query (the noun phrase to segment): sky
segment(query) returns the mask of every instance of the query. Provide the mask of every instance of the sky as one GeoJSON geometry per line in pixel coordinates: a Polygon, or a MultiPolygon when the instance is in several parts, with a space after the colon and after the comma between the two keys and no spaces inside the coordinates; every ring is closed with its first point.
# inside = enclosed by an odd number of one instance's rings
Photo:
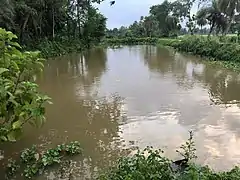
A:
{"type": "Polygon", "coordinates": [[[111,29],[116,27],[117,28],[121,27],[122,26],[128,26],[134,22],[140,20],[140,17],[148,15],[149,11],[149,8],[153,5],[160,4],[165,0],[116,0],[116,3],[112,6],[110,6],[110,0],[105,0],[105,1],[101,3],[98,7],[101,13],[102,13],[108,18],[107,23],[107,27],[111,29]]]}
{"type": "Polygon", "coordinates": [[[128,26],[134,22],[134,21],[139,20],[141,16],[145,16],[148,15],[149,9],[152,5],[160,4],[165,0],[116,0],[116,3],[112,6],[111,7],[109,3],[110,1],[108,0],[103,1],[98,7],[101,13],[102,13],[108,18],[107,23],[107,27],[109,28],[113,28],[122,26],[128,26]]]}

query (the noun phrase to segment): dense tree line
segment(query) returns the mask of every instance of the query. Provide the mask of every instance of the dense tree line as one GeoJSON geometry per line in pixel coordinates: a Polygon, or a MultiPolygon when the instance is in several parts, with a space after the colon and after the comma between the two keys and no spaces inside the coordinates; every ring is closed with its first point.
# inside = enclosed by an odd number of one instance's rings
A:
{"type": "Polygon", "coordinates": [[[41,0],[37,1],[29,0],[0,0],[1,5],[0,12],[0,27],[4,28],[7,30],[11,31],[19,37],[21,43],[24,44],[32,42],[36,42],[43,39],[47,39],[51,40],[62,37],[68,37],[68,39],[75,38],[77,37],[86,41],[93,40],[98,40],[105,35],[104,34],[106,27],[106,19],[93,5],[93,3],[100,3],[102,0],[41,0]]]}
{"type": "Polygon", "coordinates": [[[142,16],[139,21],[136,21],[128,27],[124,27],[116,28],[108,30],[107,33],[108,37],[148,37],[167,37],[176,36],[180,34],[192,34],[196,33],[205,34],[209,34],[213,33],[218,34],[221,32],[224,35],[228,33],[240,33],[240,14],[239,16],[240,8],[240,0],[179,0],[172,2],[166,0],[161,4],[152,6],[149,11],[149,15],[144,17],[142,16]],[[198,11],[194,14],[190,13],[195,3],[198,7],[198,11]]]}

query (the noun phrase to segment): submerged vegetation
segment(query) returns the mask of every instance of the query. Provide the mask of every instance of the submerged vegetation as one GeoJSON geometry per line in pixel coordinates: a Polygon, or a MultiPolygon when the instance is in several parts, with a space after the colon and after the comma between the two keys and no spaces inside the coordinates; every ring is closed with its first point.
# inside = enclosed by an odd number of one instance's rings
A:
{"type": "Polygon", "coordinates": [[[42,174],[46,168],[55,164],[59,164],[63,162],[63,158],[67,156],[71,156],[73,155],[80,154],[82,151],[81,147],[79,142],[75,141],[76,142],[71,142],[68,144],[63,144],[59,145],[56,147],[48,150],[44,152],[39,152],[39,151],[35,145],[30,148],[25,149],[21,152],[20,159],[18,162],[15,160],[10,159],[7,165],[6,170],[6,178],[8,179],[12,178],[18,174],[18,171],[22,169],[23,173],[22,173],[25,178],[30,179],[37,175],[42,174]]]}

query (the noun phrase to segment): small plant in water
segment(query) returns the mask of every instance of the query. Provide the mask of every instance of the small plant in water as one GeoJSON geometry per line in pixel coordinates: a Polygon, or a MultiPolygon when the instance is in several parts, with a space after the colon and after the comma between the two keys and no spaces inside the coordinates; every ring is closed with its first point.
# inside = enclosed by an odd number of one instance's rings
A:
{"type": "Polygon", "coordinates": [[[193,138],[193,132],[191,131],[189,131],[189,137],[188,141],[185,142],[185,144],[183,144],[180,146],[180,150],[176,150],[176,152],[180,154],[182,156],[188,161],[194,159],[198,158],[197,157],[196,155],[196,151],[195,144],[193,138]]]}
{"type": "Polygon", "coordinates": [[[25,178],[30,179],[34,177],[41,169],[41,165],[40,167],[37,163],[30,165],[29,166],[28,164],[24,170],[24,173],[23,174],[25,178]]]}
{"type": "Polygon", "coordinates": [[[58,150],[59,149],[50,149],[44,153],[41,159],[41,161],[44,167],[47,166],[49,166],[55,163],[60,163],[61,159],[60,161],[61,158],[60,153],[58,150]]]}
{"type": "Polygon", "coordinates": [[[21,155],[20,156],[21,163],[17,165],[16,161],[14,161],[10,159],[8,165],[7,164],[6,175],[8,177],[12,177],[16,174],[19,167],[23,168],[23,174],[25,178],[30,179],[37,175],[37,174],[41,174],[47,167],[55,164],[59,164],[62,162],[62,158],[67,155],[74,155],[78,154],[82,152],[82,150],[80,146],[80,142],[75,141],[66,145],[64,144],[59,145],[55,148],[50,149],[44,152],[40,153],[37,152],[37,147],[33,146],[22,151],[21,155]]]}
{"type": "Polygon", "coordinates": [[[80,143],[76,141],[74,142],[72,142],[68,145],[66,145],[66,149],[65,149],[67,153],[71,155],[78,154],[82,152],[82,150],[80,146],[80,143]]]}
{"type": "Polygon", "coordinates": [[[9,159],[8,162],[6,169],[6,179],[9,179],[15,175],[19,168],[20,167],[15,160],[9,159]]]}
{"type": "Polygon", "coordinates": [[[28,164],[30,164],[38,160],[39,158],[39,154],[37,153],[37,149],[35,145],[34,145],[30,148],[26,148],[28,149],[23,150],[20,157],[22,162],[28,164]]]}

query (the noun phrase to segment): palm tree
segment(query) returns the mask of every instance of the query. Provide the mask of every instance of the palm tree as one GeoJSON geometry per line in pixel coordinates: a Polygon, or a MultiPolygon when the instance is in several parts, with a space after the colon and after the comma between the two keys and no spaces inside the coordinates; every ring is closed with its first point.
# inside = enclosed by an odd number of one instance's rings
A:
{"type": "Polygon", "coordinates": [[[197,25],[199,25],[201,30],[203,29],[201,28],[207,24],[207,20],[204,18],[200,18],[198,19],[197,20],[197,25]]]}
{"type": "Polygon", "coordinates": [[[219,7],[224,14],[228,17],[228,21],[227,26],[224,33],[227,34],[232,24],[233,22],[234,24],[236,13],[239,13],[240,11],[240,0],[218,0],[219,6],[219,7]]]}
{"type": "MultiPolygon", "coordinates": [[[[240,12],[240,0],[200,0],[200,4],[204,2],[208,4],[210,3],[211,4],[211,8],[207,10],[215,11],[215,16],[212,15],[213,21],[216,20],[224,24],[224,32],[222,33],[226,34],[228,33],[231,26],[235,21],[236,14],[240,12]]],[[[205,6],[204,8],[206,8],[205,6]]]]}
{"type": "Polygon", "coordinates": [[[222,8],[219,3],[219,0],[212,0],[212,2],[210,5],[202,7],[197,13],[197,16],[196,16],[199,26],[201,23],[205,23],[202,21],[206,20],[210,25],[210,30],[209,35],[212,33],[214,28],[216,28],[216,33],[218,34],[220,30],[224,33],[226,28],[227,20],[227,18],[223,12],[222,14],[222,8]]]}

